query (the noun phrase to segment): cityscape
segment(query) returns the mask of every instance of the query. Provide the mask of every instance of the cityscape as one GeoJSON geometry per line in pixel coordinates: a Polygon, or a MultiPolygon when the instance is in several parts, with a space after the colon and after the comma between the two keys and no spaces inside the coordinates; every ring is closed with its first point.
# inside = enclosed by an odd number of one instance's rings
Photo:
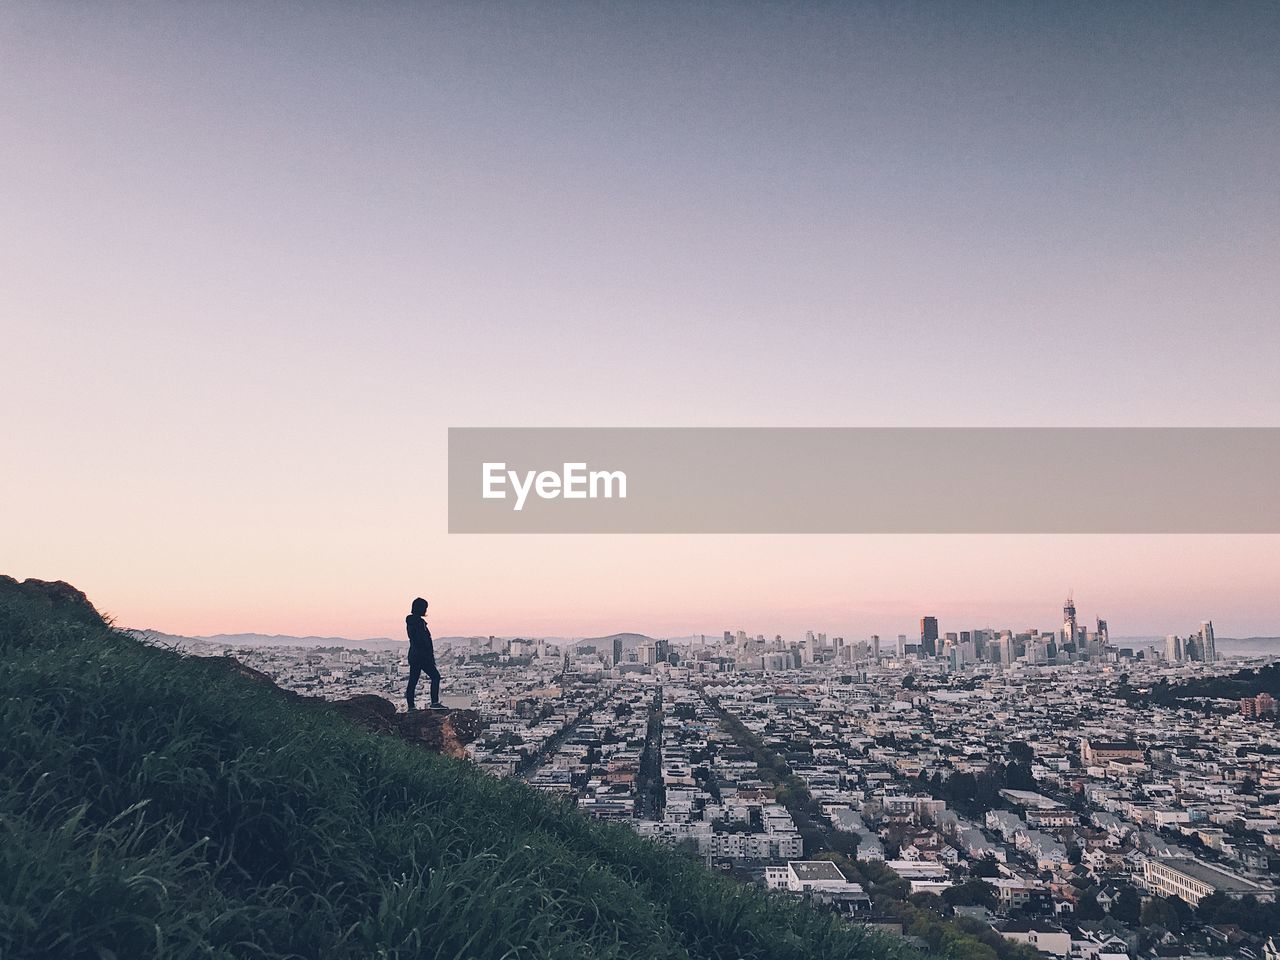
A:
{"type": "Polygon", "coordinates": [[[0,2],[0,79],[5,437],[0,549],[0,960],[1280,960],[1280,276],[1280,0],[985,3],[57,2],[0,2]]]}
{"type": "MultiPolygon", "coordinates": [[[[1275,886],[1280,857],[1280,736],[1267,672],[1274,657],[1220,651],[1209,619],[1183,634],[1136,642],[1113,639],[1104,618],[1085,622],[1068,594],[1056,629],[944,629],[936,616],[922,616],[917,634],[853,639],[811,631],[795,639],[736,631],[671,638],[626,634],[587,639],[480,637],[437,639],[446,706],[478,711],[484,731],[466,750],[473,763],[498,777],[518,778],[601,820],[616,821],[746,883],[823,903],[854,922],[906,936],[925,949],[976,939],[1005,957],[1057,956],[1100,960],[1163,956],[1275,957],[1275,886]]],[[[332,700],[370,693],[402,704],[406,670],[403,645],[235,645],[185,638],[182,647],[199,655],[229,654],[288,689],[332,700]]]]}

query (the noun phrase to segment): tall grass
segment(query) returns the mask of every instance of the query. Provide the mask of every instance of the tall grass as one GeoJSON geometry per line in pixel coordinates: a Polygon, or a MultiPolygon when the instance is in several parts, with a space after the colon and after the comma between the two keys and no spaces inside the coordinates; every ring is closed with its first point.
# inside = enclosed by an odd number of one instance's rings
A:
{"type": "Polygon", "coordinates": [[[321,705],[293,703],[215,660],[203,660],[148,646],[105,626],[92,612],[53,608],[39,596],[5,586],[0,597],[0,960],[31,957],[111,958],[535,958],[743,958],[747,960],[908,956],[902,942],[849,927],[822,910],[741,886],[618,826],[597,823],[518,783],[490,778],[471,766],[359,728],[321,705]]]}

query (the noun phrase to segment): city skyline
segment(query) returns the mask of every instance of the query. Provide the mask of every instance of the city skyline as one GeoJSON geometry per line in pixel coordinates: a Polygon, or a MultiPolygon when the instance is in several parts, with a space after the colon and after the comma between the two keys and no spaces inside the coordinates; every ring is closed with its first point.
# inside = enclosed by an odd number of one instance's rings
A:
{"type": "MultiPolygon", "coordinates": [[[[1064,606],[1064,621],[1060,627],[1027,624],[1015,626],[967,622],[962,626],[942,623],[937,616],[927,615],[920,618],[918,636],[902,632],[855,634],[811,626],[803,630],[804,643],[812,644],[817,636],[824,645],[828,636],[843,644],[884,644],[887,652],[896,640],[899,656],[904,642],[915,656],[924,659],[945,658],[947,648],[958,642],[965,643],[982,632],[996,639],[1006,635],[1021,639],[1025,636],[1051,637],[1065,644],[1072,635],[1081,646],[1097,637],[1107,647],[1127,641],[1142,643],[1154,650],[1182,639],[1178,634],[1111,634],[1108,619],[1102,616],[1094,617],[1095,629],[1091,631],[1084,622],[1077,625],[1073,591],[1069,591],[1064,606]]],[[[720,631],[690,630],[674,634],[662,634],[640,629],[626,628],[594,634],[551,634],[520,631],[506,634],[490,631],[437,634],[442,637],[545,640],[577,643],[606,640],[611,642],[615,661],[624,636],[641,636],[659,643],[700,640],[703,646],[721,635],[720,631]]],[[[397,641],[390,637],[280,634],[247,631],[184,635],[147,627],[129,627],[156,635],[205,640],[217,637],[250,638],[239,642],[250,642],[251,638],[266,637],[277,640],[397,641]]],[[[735,628],[722,631],[726,644],[731,636],[794,643],[786,633],[735,628]]],[[[1187,629],[1188,638],[1207,629],[1208,658],[1211,662],[1215,631],[1211,618],[1199,621],[1195,631],[1187,629]]],[[[1184,659],[1179,644],[1174,660],[1184,659]]],[[[1222,637],[1229,640],[1257,638],[1222,637]]]]}
{"type": "MultiPolygon", "coordinates": [[[[183,635],[246,633],[359,637],[397,636],[407,596],[428,595],[433,603],[430,615],[434,628],[452,635],[546,635],[590,637],[630,631],[669,636],[719,632],[725,624],[758,624],[756,632],[798,634],[812,628],[851,635],[916,633],[922,610],[930,610],[944,623],[1048,628],[1060,624],[1060,597],[1064,581],[1087,585],[1074,593],[1089,596],[1088,609],[1102,611],[1117,636],[1162,638],[1212,618],[1225,637],[1280,636],[1280,616],[1266,565],[1238,569],[1229,587],[1206,587],[1203,567],[1228,564],[1238,548],[1232,541],[1280,540],[1272,537],[1028,537],[899,537],[837,538],[898,541],[888,553],[901,568],[917,567],[913,580],[944,586],[948,572],[934,551],[914,562],[910,542],[968,543],[977,540],[1001,540],[997,554],[1011,566],[1004,589],[986,594],[971,570],[955,570],[953,579],[965,578],[964,596],[935,599],[904,590],[890,580],[897,570],[881,571],[879,598],[842,599],[829,574],[816,584],[774,579],[787,563],[757,564],[752,551],[731,551],[698,542],[725,538],[674,537],[688,544],[686,551],[721,558],[726,569],[706,572],[701,583],[725,591],[713,606],[700,601],[697,582],[649,584],[645,604],[617,592],[569,599],[559,592],[544,593],[544,579],[516,580],[510,585],[517,610],[495,615],[486,597],[482,560],[471,559],[467,569],[476,579],[439,564],[439,577],[410,578],[401,573],[395,593],[384,584],[376,587],[373,600],[347,606],[338,584],[323,592],[305,587],[297,610],[272,603],[270,584],[231,581],[248,609],[229,610],[200,583],[179,582],[174,596],[146,589],[147,584],[110,568],[98,574],[116,590],[92,589],[96,601],[123,625],[183,635]],[[1120,588],[1106,577],[1050,578],[1031,567],[1037,554],[1078,546],[1084,541],[1127,542],[1133,552],[1110,550],[1109,560],[1156,559],[1167,542],[1199,542],[1204,560],[1172,570],[1168,584],[1120,588]],[[727,574],[736,582],[741,598],[722,586],[727,574]],[[377,603],[377,613],[359,608],[377,603]]],[[[594,549],[566,556],[564,569],[573,575],[590,567],[592,557],[616,554],[614,548],[585,537],[594,549]]],[[[8,571],[14,575],[64,579],[82,564],[72,563],[8,571]]],[[[754,542],[776,540],[798,552],[811,537],[742,537],[735,539],[754,542]]],[[[504,536],[504,550],[521,552],[526,541],[554,540],[543,536],[504,536]]],[[[563,537],[581,546],[583,537],[563,537]]]]}

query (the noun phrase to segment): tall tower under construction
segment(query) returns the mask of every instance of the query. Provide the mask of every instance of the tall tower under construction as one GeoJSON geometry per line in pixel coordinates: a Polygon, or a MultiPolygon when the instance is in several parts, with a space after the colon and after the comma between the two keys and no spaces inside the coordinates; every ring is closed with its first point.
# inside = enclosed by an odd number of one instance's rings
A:
{"type": "Polygon", "coordinates": [[[1073,598],[1073,592],[1069,591],[1063,610],[1064,617],[1063,628],[1063,642],[1076,647],[1078,635],[1076,610],[1073,598]]]}

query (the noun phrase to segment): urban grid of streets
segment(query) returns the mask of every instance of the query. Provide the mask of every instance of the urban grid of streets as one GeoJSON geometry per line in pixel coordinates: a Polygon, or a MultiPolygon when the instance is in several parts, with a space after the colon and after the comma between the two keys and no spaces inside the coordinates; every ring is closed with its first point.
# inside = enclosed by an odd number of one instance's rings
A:
{"type": "MultiPolygon", "coordinates": [[[[1167,705],[1123,699],[1116,691],[1238,671],[1246,661],[1214,653],[1211,624],[1204,658],[1204,632],[1142,651],[1116,649],[1105,635],[1080,631],[1074,651],[1062,636],[986,631],[940,636],[926,623],[920,641],[884,650],[878,640],[850,645],[812,633],[798,645],[738,633],[673,643],[636,638],[602,644],[474,638],[440,649],[449,703],[479,710],[487,727],[468,751],[477,765],[561,796],[597,818],[619,821],[744,880],[824,900],[853,919],[903,930],[866,878],[893,878],[900,896],[940,895],[952,910],[1049,955],[1113,958],[1189,944],[1205,955],[1275,956],[1271,940],[1202,914],[1222,900],[1270,902],[1280,850],[1280,743],[1272,705],[1258,699],[1259,717],[1224,702],[1167,705]]],[[[292,689],[333,698],[369,692],[400,700],[406,671],[400,649],[241,647],[228,651],[292,689]]]]}

